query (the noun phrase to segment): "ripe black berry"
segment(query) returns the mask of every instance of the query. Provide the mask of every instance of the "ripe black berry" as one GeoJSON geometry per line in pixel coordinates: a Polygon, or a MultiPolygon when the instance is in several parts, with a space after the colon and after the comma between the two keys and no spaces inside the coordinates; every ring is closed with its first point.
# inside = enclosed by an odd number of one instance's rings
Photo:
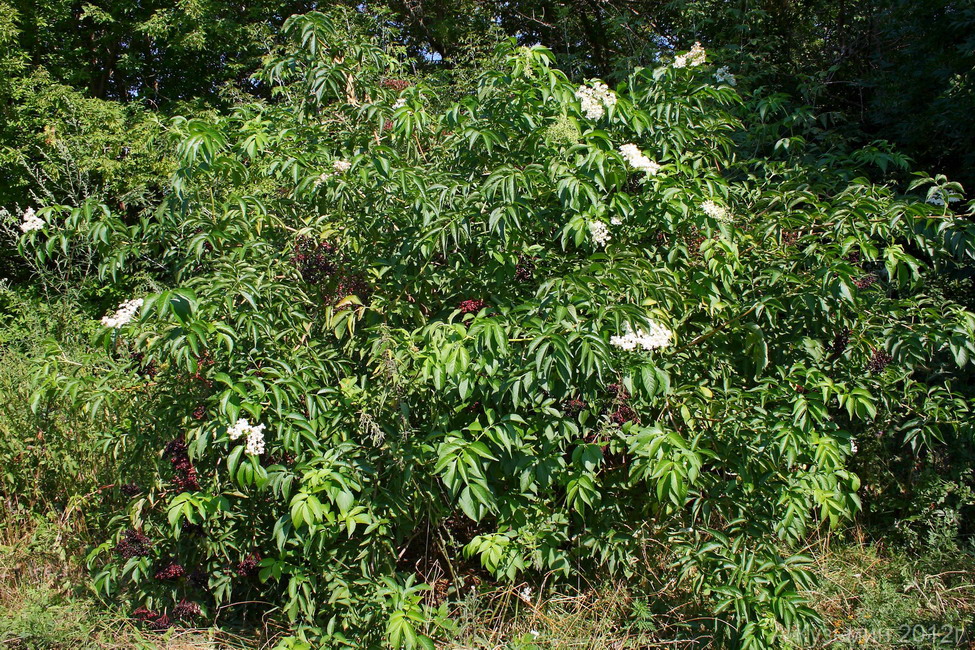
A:
{"type": "Polygon", "coordinates": [[[486,304],[484,300],[474,299],[469,299],[461,302],[458,307],[461,312],[467,314],[475,314],[479,312],[484,308],[486,304]]]}
{"type": "Polygon", "coordinates": [[[292,261],[298,270],[304,282],[311,284],[317,284],[328,277],[334,274],[337,268],[336,259],[336,247],[327,242],[317,243],[310,238],[302,237],[295,243],[292,261]]]}
{"type": "Polygon", "coordinates": [[[640,419],[636,412],[626,404],[622,405],[610,416],[612,421],[617,424],[621,425],[627,422],[634,422],[639,423],[640,419]]]}
{"type": "Polygon", "coordinates": [[[563,410],[566,415],[571,416],[578,415],[581,411],[586,409],[587,405],[584,401],[577,399],[571,399],[564,402],[563,406],[563,410]]]}
{"type": "Polygon", "coordinates": [[[115,547],[115,551],[124,559],[129,559],[135,557],[146,557],[150,555],[151,542],[147,536],[140,532],[133,529],[127,529],[122,538],[115,547]]]}
{"type": "Polygon", "coordinates": [[[854,281],[854,285],[859,289],[865,289],[876,283],[878,279],[877,276],[871,273],[864,276],[855,280],[854,281]]]}
{"type": "Polygon", "coordinates": [[[520,257],[515,272],[515,279],[520,282],[528,282],[533,278],[536,265],[531,259],[520,257]]]}
{"type": "Polygon", "coordinates": [[[197,618],[201,613],[201,608],[197,603],[183,599],[173,608],[173,616],[181,620],[188,621],[197,618]]]}
{"type": "Polygon", "coordinates": [[[867,365],[867,370],[874,374],[882,372],[893,360],[893,358],[890,354],[883,350],[874,350],[871,358],[867,365]]]}
{"type": "Polygon", "coordinates": [[[256,575],[261,557],[258,553],[251,553],[242,561],[237,566],[236,571],[239,577],[247,577],[256,575]]]}
{"type": "Polygon", "coordinates": [[[186,575],[186,572],[183,566],[177,563],[172,563],[155,573],[155,578],[158,580],[174,580],[182,577],[186,575]]]}
{"type": "Polygon", "coordinates": [[[828,347],[831,354],[831,358],[837,358],[843,354],[847,348],[849,343],[851,331],[848,327],[835,334],[832,344],[828,347]]]}

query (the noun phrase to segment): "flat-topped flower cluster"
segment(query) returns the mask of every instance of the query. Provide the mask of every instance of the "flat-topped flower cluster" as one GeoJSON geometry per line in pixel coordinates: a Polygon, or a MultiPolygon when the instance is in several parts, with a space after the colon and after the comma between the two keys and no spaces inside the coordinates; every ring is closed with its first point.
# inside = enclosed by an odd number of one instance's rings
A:
{"type": "Polygon", "coordinates": [[[603,117],[607,109],[611,108],[617,104],[617,97],[614,92],[610,90],[606,84],[598,81],[593,81],[590,86],[582,85],[575,93],[576,97],[580,100],[581,108],[586,118],[593,120],[597,120],[603,117]]]}
{"type": "Polygon", "coordinates": [[[695,42],[690,51],[684,54],[679,55],[674,59],[673,66],[675,68],[695,67],[701,65],[706,62],[706,52],[699,42],[695,42]]]}
{"type": "Polygon", "coordinates": [[[670,346],[673,336],[673,331],[654,321],[650,321],[647,330],[638,329],[634,330],[629,323],[625,324],[622,334],[610,338],[611,344],[624,350],[631,351],[641,348],[648,351],[663,348],[670,346]]]}
{"type": "Polygon", "coordinates": [[[631,167],[637,170],[646,172],[651,175],[656,175],[659,171],[661,166],[647,157],[635,144],[630,143],[619,146],[619,150],[621,154],[631,167]]]}
{"type": "Polygon", "coordinates": [[[250,424],[246,418],[239,418],[235,424],[228,428],[228,435],[231,441],[235,441],[246,436],[245,443],[245,453],[252,455],[259,455],[265,452],[265,443],[264,436],[265,424],[260,424],[255,426],[250,424]]]}
{"type": "Polygon", "coordinates": [[[730,215],[727,209],[712,200],[707,200],[701,203],[701,208],[705,213],[708,216],[718,221],[730,221],[730,215]]]}
{"type": "Polygon", "coordinates": [[[106,327],[118,329],[129,323],[134,317],[143,304],[143,298],[138,298],[121,303],[115,313],[111,315],[107,315],[101,319],[101,324],[106,327]]]}
{"type": "Polygon", "coordinates": [[[43,229],[47,223],[44,220],[37,216],[33,208],[28,208],[23,214],[23,220],[19,226],[22,232],[27,233],[38,230],[43,229]]]}
{"type": "Polygon", "coordinates": [[[596,221],[589,224],[590,235],[594,243],[599,246],[606,246],[611,239],[608,226],[603,221],[596,221]]]}

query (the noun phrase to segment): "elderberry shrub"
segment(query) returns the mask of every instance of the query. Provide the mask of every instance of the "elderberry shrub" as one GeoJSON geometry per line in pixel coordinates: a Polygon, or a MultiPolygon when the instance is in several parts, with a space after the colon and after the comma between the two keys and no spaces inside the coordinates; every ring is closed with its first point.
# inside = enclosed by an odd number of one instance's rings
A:
{"type": "Polygon", "coordinates": [[[762,92],[714,84],[715,67],[701,48],[628,73],[616,89],[601,81],[571,82],[546,49],[503,43],[458,103],[423,81],[409,80],[387,36],[364,12],[338,10],[289,18],[279,47],[259,75],[277,99],[171,124],[180,158],[170,197],[137,223],[92,200],[81,206],[46,206],[25,223],[18,250],[52,273],[81,258],[123,297],[103,318],[97,341],[110,351],[104,366],[80,368],[52,350],[41,366],[47,392],[80,410],[133,414],[106,424],[105,448],[139,469],[143,491],[117,511],[111,535],[91,555],[95,587],[159,629],[239,602],[242,617],[275,617],[313,646],[446,643],[449,607],[433,608],[424,595],[441,577],[424,571],[417,545],[455,571],[447,598],[461,598],[463,585],[629,578],[672,564],[681,589],[694,590],[717,646],[784,646],[792,629],[817,625],[806,598],[812,569],[801,550],[809,532],[847,521],[859,509],[859,479],[848,467],[850,439],[867,440],[877,423],[910,439],[919,456],[966,432],[955,410],[975,407],[969,391],[975,315],[930,289],[938,271],[975,251],[970,222],[938,217],[915,196],[866,181],[855,155],[825,155],[812,136],[802,157],[760,157],[797,125],[784,105],[771,111],[762,92]],[[885,291],[852,291],[847,242],[858,242],[882,276],[885,291]],[[882,373],[891,356],[878,349],[866,365],[846,330],[896,352],[904,373],[882,373]],[[133,296],[132,278],[148,276],[154,293],[133,296]],[[920,404],[941,426],[935,434],[915,416],[920,404]],[[808,233],[808,246],[789,245],[788,232],[808,233]],[[389,110],[408,91],[411,110],[389,110]],[[860,362],[833,363],[837,353],[860,362]]]}

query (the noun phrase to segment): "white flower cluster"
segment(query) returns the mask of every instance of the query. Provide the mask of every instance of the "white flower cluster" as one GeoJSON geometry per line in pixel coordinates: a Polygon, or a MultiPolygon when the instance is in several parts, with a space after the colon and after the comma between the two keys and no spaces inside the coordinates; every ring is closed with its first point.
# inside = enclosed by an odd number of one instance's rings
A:
{"type": "Polygon", "coordinates": [[[110,316],[107,315],[101,319],[102,326],[118,329],[130,322],[134,317],[143,304],[143,298],[138,298],[121,303],[116,312],[110,316]]]}
{"type": "Polygon", "coordinates": [[[688,53],[683,54],[676,56],[673,65],[674,68],[695,67],[705,63],[706,59],[706,52],[699,42],[696,42],[688,53]]]}
{"type": "Polygon", "coordinates": [[[253,455],[261,455],[265,450],[264,430],[266,425],[262,424],[253,427],[245,418],[239,418],[235,424],[228,429],[228,435],[231,441],[235,441],[246,435],[245,446],[245,453],[253,455]]]}
{"type": "Polygon", "coordinates": [[[398,98],[392,105],[392,110],[396,110],[405,106],[406,106],[407,100],[404,98],[398,98]]]}
{"type": "Polygon", "coordinates": [[[607,108],[613,107],[617,102],[617,97],[603,82],[596,81],[590,86],[583,85],[576,91],[575,95],[580,101],[582,110],[586,117],[591,120],[597,120],[603,117],[607,108]]]}
{"type": "Polygon", "coordinates": [[[710,217],[719,221],[729,221],[730,217],[727,209],[724,207],[711,200],[706,200],[701,205],[701,209],[710,217]]]}
{"type": "Polygon", "coordinates": [[[850,442],[850,450],[852,454],[856,454],[858,450],[858,446],[855,439],[851,439],[850,442]]]}
{"type": "Polygon", "coordinates": [[[316,179],[315,184],[317,186],[322,184],[332,177],[344,173],[350,169],[352,165],[351,162],[344,160],[335,160],[332,165],[333,171],[329,172],[324,172],[316,179]]]}
{"type": "Polygon", "coordinates": [[[39,230],[45,227],[46,222],[35,214],[34,208],[28,208],[23,215],[23,220],[19,227],[25,233],[39,230]]]}
{"type": "Polygon", "coordinates": [[[643,154],[635,144],[625,144],[619,147],[619,151],[629,164],[633,168],[647,173],[651,175],[657,174],[660,168],[660,165],[643,154]]]}
{"type": "MultiPolygon", "coordinates": [[[[945,195],[941,189],[935,189],[926,200],[928,204],[939,206],[945,206],[945,195]]],[[[954,203],[959,201],[960,197],[954,194],[949,194],[947,200],[948,203],[954,203]]]]}
{"type": "Polygon", "coordinates": [[[605,246],[611,239],[608,226],[603,221],[595,221],[589,224],[590,235],[595,244],[601,246],[605,246]]]}
{"type": "Polygon", "coordinates": [[[726,84],[733,87],[736,86],[736,79],[735,74],[731,73],[728,66],[724,66],[717,69],[714,76],[715,80],[718,84],[726,84]]]}
{"type": "Polygon", "coordinates": [[[625,350],[630,351],[640,348],[647,350],[652,350],[667,347],[671,344],[673,332],[659,323],[651,320],[648,331],[638,330],[633,330],[629,324],[625,324],[623,334],[611,337],[610,343],[625,350]]]}

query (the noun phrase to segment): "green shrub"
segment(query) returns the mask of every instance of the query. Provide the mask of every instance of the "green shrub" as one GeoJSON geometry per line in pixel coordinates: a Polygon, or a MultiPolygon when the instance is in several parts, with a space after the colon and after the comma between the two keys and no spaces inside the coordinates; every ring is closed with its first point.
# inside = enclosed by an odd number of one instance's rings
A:
{"type": "MultiPolygon", "coordinates": [[[[296,623],[298,636],[338,645],[430,646],[449,626],[446,607],[425,596],[434,575],[446,576],[458,592],[483,571],[501,582],[640,573],[654,541],[676,558],[679,580],[707,601],[713,635],[747,647],[770,647],[818,620],[802,593],[813,582],[808,557],[790,551],[814,527],[839,523],[858,510],[858,477],[846,467],[857,441],[878,418],[891,419],[925,446],[958,429],[967,401],[956,390],[972,366],[974,315],[926,288],[926,279],[972,254],[973,226],[951,212],[862,179],[860,166],[891,161],[881,149],[845,156],[791,157],[787,140],[761,158],[749,158],[748,136],[777,110],[774,98],[744,101],[695,50],[655,69],[637,69],[617,88],[569,82],[544,48],[504,45],[470,96],[442,105],[431,88],[410,82],[361,14],[312,14],[292,18],[285,29],[295,43],[261,73],[278,100],[243,106],[220,118],[176,120],[171,128],[182,138],[173,194],[150,216],[134,220],[93,202],[40,209],[45,226],[25,234],[19,245],[40,267],[84,259],[134,299],[107,316],[100,340],[111,359],[81,374],[52,354],[45,365],[50,391],[106,422],[105,443],[141,474],[113,535],[90,554],[98,591],[123,597],[158,629],[199,605],[202,618],[229,602],[268,602],[296,623]],[[142,296],[145,276],[167,288],[142,296]]],[[[935,198],[958,191],[945,181],[922,178],[935,198]]]]}

